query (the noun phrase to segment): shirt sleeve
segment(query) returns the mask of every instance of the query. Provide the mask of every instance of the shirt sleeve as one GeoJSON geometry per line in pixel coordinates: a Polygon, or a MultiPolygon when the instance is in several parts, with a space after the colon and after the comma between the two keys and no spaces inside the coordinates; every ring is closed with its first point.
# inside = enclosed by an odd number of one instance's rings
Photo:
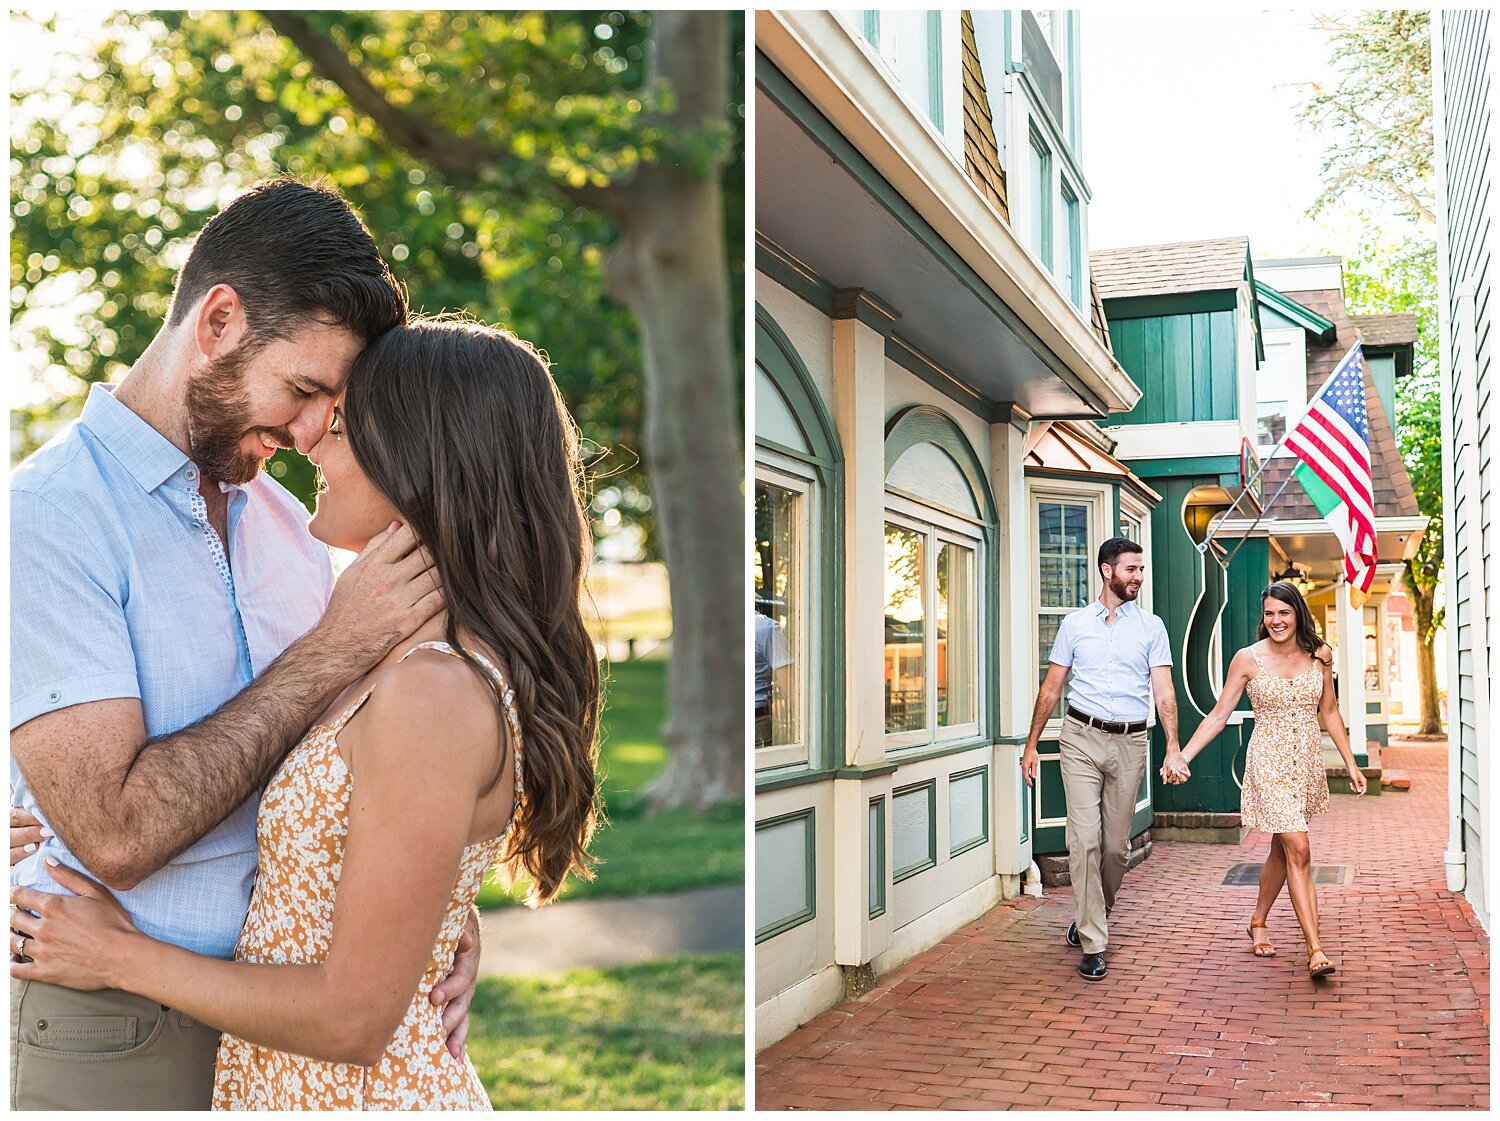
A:
{"type": "Polygon", "coordinates": [[[1072,615],[1068,615],[1063,618],[1055,637],[1049,656],[1049,662],[1056,665],[1071,667],[1074,659],[1074,648],[1075,642],[1071,623],[1072,615]]]}
{"type": "Polygon", "coordinates": [[[11,492],[11,730],[47,712],[97,700],[141,697],[136,662],[125,617],[120,573],[81,526],[48,501],[28,492],[11,492]]]}
{"type": "Polygon", "coordinates": [[[1149,653],[1149,664],[1153,667],[1174,665],[1168,637],[1164,623],[1157,617],[1153,616],[1152,636],[1149,653]]]}

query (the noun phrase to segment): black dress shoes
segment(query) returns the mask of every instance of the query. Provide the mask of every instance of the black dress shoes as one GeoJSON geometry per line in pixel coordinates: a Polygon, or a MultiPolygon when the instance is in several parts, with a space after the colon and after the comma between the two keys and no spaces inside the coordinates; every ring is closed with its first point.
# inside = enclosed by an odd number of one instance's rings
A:
{"type": "Polygon", "coordinates": [[[1081,941],[1077,931],[1076,922],[1069,925],[1066,935],[1066,940],[1069,945],[1075,948],[1081,947],[1081,941]]]}
{"type": "Polygon", "coordinates": [[[1106,974],[1106,968],[1103,954],[1095,953],[1083,955],[1078,968],[1078,972],[1087,979],[1092,980],[1102,979],[1106,974]]]}

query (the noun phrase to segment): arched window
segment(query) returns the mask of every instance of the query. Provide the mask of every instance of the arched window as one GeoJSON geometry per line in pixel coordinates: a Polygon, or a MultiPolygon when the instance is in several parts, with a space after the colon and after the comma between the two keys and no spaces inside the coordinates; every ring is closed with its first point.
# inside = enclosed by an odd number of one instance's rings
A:
{"type": "Polygon", "coordinates": [[[981,462],[959,426],[938,408],[918,405],[896,414],[887,425],[884,612],[885,718],[886,746],[892,750],[976,738],[990,729],[990,692],[985,686],[989,666],[993,665],[994,540],[996,516],[981,462]]]}
{"type": "Polygon", "coordinates": [[[815,387],[792,342],[763,307],[756,306],[755,442],[752,623],[755,637],[755,747],[757,771],[823,767],[836,737],[842,710],[842,651],[839,583],[836,575],[841,541],[841,458],[835,431],[815,387]]]}

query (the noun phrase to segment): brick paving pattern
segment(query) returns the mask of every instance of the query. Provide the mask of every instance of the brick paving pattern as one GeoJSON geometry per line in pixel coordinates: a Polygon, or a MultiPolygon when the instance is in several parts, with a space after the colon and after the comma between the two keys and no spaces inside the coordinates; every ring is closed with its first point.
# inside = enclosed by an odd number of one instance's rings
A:
{"type": "Polygon", "coordinates": [[[1317,984],[1307,978],[1305,946],[1285,892],[1270,913],[1270,934],[1279,956],[1256,960],[1245,932],[1256,888],[1220,886],[1233,864],[1263,860],[1270,837],[1254,833],[1240,846],[1158,842],[1150,858],[1128,874],[1111,920],[1107,978],[1091,983],[1076,973],[1078,955],[1062,938],[1072,915],[1071,891],[1055,888],[1042,899],[1010,900],[881,979],[865,997],[844,1003],[761,1053],[756,1066],[757,1108],[838,1109],[1114,1109],[1489,1108],[1488,951],[1484,933],[1467,902],[1445,889],[1442,853],[1446,843],[1446,745],[1405,744],[1382,751],[1383,764],[1409,772],[1412,790],[1361,799],[1334,794],[1330,813],[1311,822],[1313,864],[1356,866],[1351,886],[1318,885],[1322,943],[1339,973],[1317,984]]]}

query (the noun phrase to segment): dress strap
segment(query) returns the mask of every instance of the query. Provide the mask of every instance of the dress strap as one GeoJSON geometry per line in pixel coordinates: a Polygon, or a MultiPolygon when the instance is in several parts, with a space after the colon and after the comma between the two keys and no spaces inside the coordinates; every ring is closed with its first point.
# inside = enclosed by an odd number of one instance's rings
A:
{"type": "MultiPolygon", "coordinates": [[[[490,673],[498,688],[505,716],[515,748],[515,784],[514,807],[518,807],[524,795],[522,738],[520,722],[516,707],[514,690],[501,670],[483,654],[476,651],[467,652],[490,673]]],[[[399,658],[398,663],[419,650],[428,649],[462,658],[461,654],[446,642],[433,640],[420,643],[414,646],[399,658]]],[[[512,809],[512,821],[516,811],[512,809]]]]}
{"type": "Polygon", "coordinates": [[[1254,644],[1249,649],[1256,664],[1259,672],[1265,672],[1265,667],[1260,653],[1254,644]]]}
{"type": "Polygon", "coordinates": [[[339,734],[347,723],[370,697],[373,691],[373,686],[364,691],[358,698],[327,726],[327,727],[335,737],[339,734]]]}

